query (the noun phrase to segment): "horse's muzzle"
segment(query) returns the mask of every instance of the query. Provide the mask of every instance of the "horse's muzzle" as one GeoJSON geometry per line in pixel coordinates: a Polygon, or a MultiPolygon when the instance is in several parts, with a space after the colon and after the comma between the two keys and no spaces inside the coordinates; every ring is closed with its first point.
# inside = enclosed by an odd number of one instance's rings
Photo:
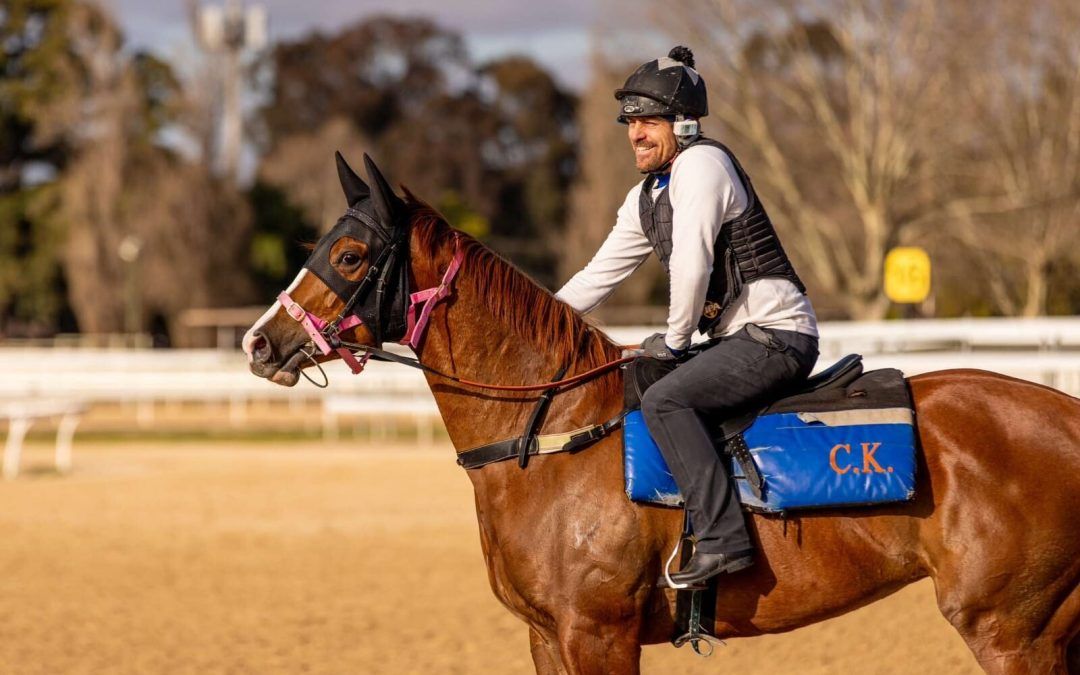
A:
{"type": "Polygon", "coordinates": [[[256,376],[268,379],[283,386],[292,386],[296,384],[299,378],[299,368],[307,357],[300,348],[291,350],[291,355],[283,362],[277,358],[272,342],[262,331],[254,333],[250,348],[249,370],[256,376]]]}

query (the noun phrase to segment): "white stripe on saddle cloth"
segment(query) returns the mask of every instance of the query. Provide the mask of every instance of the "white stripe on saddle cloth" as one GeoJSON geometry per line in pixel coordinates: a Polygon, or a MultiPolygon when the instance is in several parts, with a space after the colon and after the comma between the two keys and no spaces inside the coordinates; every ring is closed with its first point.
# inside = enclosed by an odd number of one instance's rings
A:
{"type": "Polygon", "coordinates": [[[820,412],[809,412],[797,413],[798,420],[808,424],[817,422],[832,427],[883,424],[913,424],[913,411],[907,408],[883,408],[879,409],[863,409],[820,412]]]}

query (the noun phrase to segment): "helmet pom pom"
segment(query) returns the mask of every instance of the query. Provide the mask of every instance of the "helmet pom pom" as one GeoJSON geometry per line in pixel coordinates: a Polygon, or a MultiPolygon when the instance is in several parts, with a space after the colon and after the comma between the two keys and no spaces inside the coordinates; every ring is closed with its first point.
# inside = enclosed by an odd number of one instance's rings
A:
{"type": "Polygon", "coordinates": [[[693,53],[688,47],[682,46],[676,46],[668,52],[668,57],[683,64],[691,68],[695,68],[695,63],[693,53]]]}

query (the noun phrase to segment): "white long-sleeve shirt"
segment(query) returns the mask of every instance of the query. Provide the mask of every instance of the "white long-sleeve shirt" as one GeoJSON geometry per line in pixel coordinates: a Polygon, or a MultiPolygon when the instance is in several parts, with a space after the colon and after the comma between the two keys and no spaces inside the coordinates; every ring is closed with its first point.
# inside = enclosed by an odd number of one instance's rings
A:
{"type": "MultiPolygon", "coordinates": [[[[669,262],[670,296],[666,340],[670,347],[683,350],[689,345],[702,312],[714,260],[714,245],[723,224],[741,214],[747,206],[746,192],[728,154],[715,146],[698,145],[681,152],[673,163],[668,188],[653,188],[654,201],[663,189],[671,190],[669,197],[673,211],[672,250],[669,262]]],[[[591,261],[555,294],[583,314],[589,312],[606,299],[653,251],[643,231],[640,220],[639,201],[643,181],[632,187],[618,212],[614,228],[591,261]]],[[[781,278],[763,278],[747,283],[713,330],[712,335],[729,335],[751,322],[763,327],[796,331],[817,337],[816,317],[808,298],[789,280],[781,278]]]]}

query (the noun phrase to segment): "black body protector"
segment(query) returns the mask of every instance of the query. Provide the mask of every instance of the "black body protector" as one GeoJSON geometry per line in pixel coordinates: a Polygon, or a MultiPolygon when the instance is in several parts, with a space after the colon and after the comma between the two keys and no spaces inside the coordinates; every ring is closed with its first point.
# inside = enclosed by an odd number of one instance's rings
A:
{"type": "MultiPolygon", "coordinates": [[[[740,293],[744,285],[756,279],[771,277],[788,279],[804,294],[806,289],[785,252],[770,219],[756,194],[749,178],[732,152],[724,145],[714,140],[702,137],[688,146],[707,145],[721,149],[730,157],[746,193],[747,205],[743,213],[733,219],[723,223],[714,246],[714,262],[706,293],[706,299],[698,325],[700,332],[706,333],[715,326],[740,293]]],[[[670,279],[669,263],[672,250],[673,211],[668,189],[664,189],[653,203],[652,190],[658,175],[652,174],[643,182],[639,203],[639,209],[642,228],[670,279]]]]}

